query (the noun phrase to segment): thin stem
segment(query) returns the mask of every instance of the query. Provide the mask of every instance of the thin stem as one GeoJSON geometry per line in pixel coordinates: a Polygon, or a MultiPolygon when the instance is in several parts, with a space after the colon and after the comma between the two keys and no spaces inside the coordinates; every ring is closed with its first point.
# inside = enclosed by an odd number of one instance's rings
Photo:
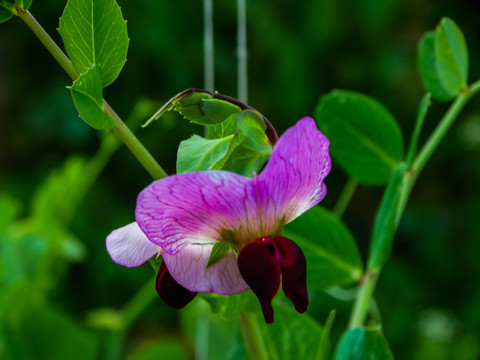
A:
{"type": "Polygon", "coordinates": [[[214,44],[213,21],[213,11],[212,0],[204,0],[203,4],[204,8],[204,86],[207,91],[214,92],[215,89],[214,84],[214,44]]]}
{"type": "MultiPolygon", "coordinates": [[[[167,176],[166,172],[162,168],[148,151],[133,134],[108,104],[105,100],[103,100],[104,110],[114,121],[114,125],[112,129],[127,146],[134,155],[150,174],[154,179],[158,179],[167,176]]],[[[53,40],[46,32],[29,11],[18,10],[18,15],[34,33],[52,55],[72,79],[76,80],[79,76],[68,57],[62,51],[53,40]]]]}
{"type": "Polygon", "coordinates": [[[263,337],[260,331],[255,315],[252,313],[240,313],[240,321],[247,351],[249,356],[249,359],[254,360],[264,360],[268,359],[268,354],[265,345],[263,341],[263,337]]]}
{"type": "Polygon", "coordinates": [[[157,296],[154,285],[151,279],[143,285],[137,292],[124,306],[121,311],[123,320],[122,327],[110,334],[109,343],[106,359],[109,360],[116,360],[121,358],[123,344],[128,330],[134,322],[147,308],[157,296]]]}
{"type": "MultiPolygon", "coordinates": [[[[421,171],[434,152],[460,112],[471,97],[480,91],[480,79],[465,90],[466,91],[459,95],[447,111],[418,154],[413,163],[410,169],[405,175],[401,187],[402,187],[395,217],[395,221],[397,226],[402,215],[413,186],[421,171]]],[[[350,329],[363,325],[365,321],[380,269],[372,270],[366,274],[362,285],[357,296],[351,316],[349,326],[350,329]]]]}
{"type": "Polygon", "coordinates": [[[353,195],[355,191],[358,184],[358,180],[351,178],[349,178],[336,203],[334,207],[333,212],[338,218],[341,218],[353,195]]]}
{"type": "Polygon", "coordinates": [[[464,92],[458,96],[443,117],[418,154],[411,167],[407,172],[402,187],[402,191],[399,202],[396,220],[397,225],[400,220],[412,189],[420,173],[447,132],[450,128],[456,118],[473,95],[477,94],[480,90],[480,79],[474,83],[464,92]]]}
{"type": "Polygon", "coordinates": [[[237,51],[238,61],[238,99],[246,104],[248,101],[248,88],[247,65],[247,56],[246,13],[246,0],[237,0],[237,43],[238,47],[237,51]]]}
{"type": "Polygon", "coordinates": [[[355,304],[352,313],[349,324],[349,329],[362,326],[364,324],[368,310],[370,305],[370,301],[373,294],[378,276],[379,273],[376,271],[372,271],[365,274],[362,285],[359,290],[355,304]]]}

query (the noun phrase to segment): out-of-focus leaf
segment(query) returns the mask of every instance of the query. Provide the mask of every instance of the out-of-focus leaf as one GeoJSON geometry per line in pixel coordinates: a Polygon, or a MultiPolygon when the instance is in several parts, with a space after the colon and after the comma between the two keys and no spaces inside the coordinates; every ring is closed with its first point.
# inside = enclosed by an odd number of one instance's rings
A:
{"type": "Polygon", "coordinates": [[[439,101],[449,101],[459,94],[467,85],[468,77],[468,52],[465,40],[461,31],[452,20],[444,17],[434,31],[429,31],[424,34],[419,44],[418,53],[418,61],[419,71],[425,88],[432,93],[433,98],[439,101]]]}
{"type": "Polygon", "coordinates": [[[9,352],[13,355],[12,358],[20,360],[26,359],[47,360],[63,360],[66,358],[73,360],[86,360],[98,358],[98,340],[93,332],[87,331],[74,321],[65,315],[50,307],[34,305],[29,310],[21,319],[17,319],[17,322],[7,322],[7,345],[9,352]]]}
{"type": "Polygon", "coordinates": [[[353,92],[340,90],[336,90],[322,97],[315,111],[316,121],[319,128],[329,139],[331,144],[330,150],[333,157],[347,173],[350,176],[356,179],[361,183],[371,185],[380,185],[386,183],[397,163],[401,161],[403,156],[403,142],[401,130],[393,117],[383,105],[368,96],[353,92]]]}
{"type": "Polygon", "coordinates": [[[154,341],[150,343],[144,344],[138,348],[127,357],[127,360],[152,360],[165,359],[186,360],[191,359],[185,351],[185,346],[178,341],[172,340],[164,341],[159,343],[154,341]]]}
{"type": "Polygon", "coordinates": [[[286,226],[282,232],[283,236],[290,238],[300,246],[305,255],[307,263],[307,284],[309,288],[321,290],[334,286],[344,286],[359,280],[362,275],[362,264],[360,255],[354,239],[346,226],[334,214],[322,207],[316,206],[286,226]]]}
{"type": "Polygon", "coordinates": [[[106,130],[111,128],[114,124],[114,120],[106,114],[103,110],[102,72],[101,68],[97,66],[93,66],[80,76],[69,89],[71,90],[72,96],[76,107],[82,119],[89,125],[98,130],[106,130]]]}
{"type": "Polygon", "coordinates": [[[200,293],[199,295],[210,304],[212,313],[217,315],[224,319],[230,320],[231,319],[236,319],[241,312],[260,312],[260,306],[257,298],[251,290],[248,290],[242,293],[234,295],[219,295],[212,293],[200,293]]]}
{"type": "Polygon", "coordinates": [[[14,16],[13,9],[13,4],[9,3],[5,0],[1,0],[0,3],[0,23],[6,22],[14,16]]]}
{"type": "Polygon", "coordinates": [[[6,194],[0,194],[0,236],[4,233],[18,214],[20,209],[21,205],[18,200],[15,199],[6,194]]]}
{"type": "Polygon", "coordinates": [[[182,173],[207,170],[212,169],[219,161],[225,157],[231,144],[234,135],[232,135],[219,139],[206,139],[194,134],[190,139],[181,142],[178,150],[177,163],[177,173],[182,173]]]}
{"type": "Polygon", "coordinates": [[[314,320],[306,314],[299,314],[292,308],[285,305],[276,300],[274,307],[275,311],[275,319],[273,324],[267,324],[259,317],[259,323],[268,351],[273,359],[283,360],[298,359],[312,360],[316,358],[319,339],[321,338],[322,332],[322,327],[314,320]]]}
{"type": "Polygon", "coordinates": [[[62,16],[58,30],[63,40],[65,48],[74,68],[80,75],[85,73],[93,64],[102,68],[102,87],[106,87],[116,79],[125,64],[129,41],[126,26],[126,22],[123,18],[120,8],[115,0],[68,0],[62,16]]]}
{"type": "Polygon", "coordinates": [[[468,66],[468,53],[466,43],[463,35],[461,31],[451,19],[447,18],[443,18],[436,29],[435,36],[435,43],[436,67],[439,78],[445,89],[449,94],[456,95],[467,86],[468,66]]]}
{"type": "Polygon", "coordinates": [[[337,349],[335,360],[393,360],[394,358],[388,345],[382,333],[379,328],[371,328],[367,329],[361,328],[356,328],[349,331],[343,336],[337,349]]]}
{"type": "Polygon", "coordinates": [[[331,358],[330,355],[330,332],[335,318],[336,312],[335,310],[331,310],[328,317],[323,329],[320,341],[318,346],[317,355],[316,359],[321,360],[326,360],[331,358]]]}

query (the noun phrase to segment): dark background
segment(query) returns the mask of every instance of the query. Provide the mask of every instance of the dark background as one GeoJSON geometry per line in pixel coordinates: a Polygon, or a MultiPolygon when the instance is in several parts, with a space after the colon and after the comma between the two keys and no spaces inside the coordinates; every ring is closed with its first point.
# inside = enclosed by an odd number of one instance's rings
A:
{"type": "MultiPolygon", "coordinates": [[[[393,113],[403,131],[406,145],[413,126],[417,106],[424,92],[416,66],[416,45],[424,32],[434,28],[443,16],[451,17],[463,31],[469,48],[470,62],[469,79],[471,83],[480,77],[478,3],[463,1],[336,0],[277,1],[248,1],[249,104],[267,116],[280,134],[303,116],[312,116],[319,97],[335,88],[359,91],[376,98],[393,113]]],[[[383,330],[397,359],[478,359],[480,355],[480,288],[479,284],[480,252],[480,145],[480,106],[478,98],[473,98],[462,113],[420,177],[398,230],[391,259],[382,272],[375,295],[383,323],[383,330]]],[[[38,187],[51,171],[73,155],[92,157],[99,147],[99,135],[79,119],[66,86],[72,82],[22,21],[15,18],[0,26],[0,191],[22,202],[20,218],[29,216],[29,203],[38,187]]],[[[111,230],[132,221],[136,195],[152,180],[126,148],[122,147],[111,159],[82,202],[69,227],[86,247],[87,255],[82,261],[65,265],[57,272],[46,296],[49,302],[82,324],[91,309],[122,306],[151,274],[150,268],[125,269],[113,263],[104,249],[104,238],[111,230]]],[[[127,62],[117,81],[105,90],[105,97],[122,118],[126,119],[139,99],[159,106],[175,94],[189,87],[203,87],[203,18],[201,1],[119,1],[131,39],[127,62]]],[[[214,1],[215,57],[215,89],[221,93],[236,97],[236,6],[234,1],[214,1]]],[[[168,173],[175,172],[176,150],[180,141],[202,130],[173,114],[136,133],[168,173]]],[[[343,218],[358,241],[361,252],[365,255],[373,219],[383,188],[360,186],[343,218]]],[[[155,301],[135,324],[135,333],[127,338],[129,346],[144,332],[154,337],[178,328],[178,313],[167,309],[160,301],[155,301]]],[[[338,309],[332,336],[339,337],[347,321],[351,305],[323,294],[317,294],[310,314],[323,323],[331,307],[338,309]]],[[[56,30],[65,2],[56,0],[44,2],[34,0],[31,11],[57,43],[62,43],[56,30]]],[[[335,164],[326,182],[329,192],[322,205],[332,208],[346,181],[344,173],[335,164]]],[[[426,139],[449,105],[435,103],[429,112],[421,139],[426,139]]]]}

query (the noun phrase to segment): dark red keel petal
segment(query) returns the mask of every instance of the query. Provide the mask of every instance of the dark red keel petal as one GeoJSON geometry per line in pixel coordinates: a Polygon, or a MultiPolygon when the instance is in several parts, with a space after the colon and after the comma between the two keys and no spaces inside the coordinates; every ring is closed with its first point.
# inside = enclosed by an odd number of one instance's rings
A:
{"type": "Polygon", "coordinates": [[[279,256],[276,245],[269,237],[255,241],[245,246],[238,255],[238,265],[240,273],[245,281],[256,295],[260,302],[266,323],[273,323],[274,319],[273,315],[274,311],[271,302],[278,290],[280,285],[280,269],[279,256]]]}
{"type": "Polygon", "coordinates": [[[293,241],[285,237],[278,236],[273,239],[277,246],[280,258],[281,271],[282,277],[282,287],[285,294],[292,302],[299,313],[303,313],[307,310],[309,302],[306,284],[306,259],[300,247],[293,241]]]}
{"type": "Polygon", "coordinates": [[[157,275],[155,288],[158,294],[165,302],[169,306],[175,309],[180,309],[186,306],[197,294],[197,292],[192,292],[186,289],[176,282],[169,272],[164,262],[163,262],[161,266],[157,275]]]}

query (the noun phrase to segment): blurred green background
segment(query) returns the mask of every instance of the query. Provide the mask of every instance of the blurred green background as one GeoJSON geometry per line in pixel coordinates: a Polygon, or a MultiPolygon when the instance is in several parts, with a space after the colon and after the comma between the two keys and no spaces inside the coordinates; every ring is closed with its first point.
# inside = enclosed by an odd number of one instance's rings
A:
{"type": "MultiPolygon", "coordinates": [[[[120,149],[111,137],[99,151],[101,135],[80,121],[66,86],[72,82],[21,20],[14,18],[0,27],[0,359],[65,359],[65,351],[81,348],[68,359],[115,358],[117,350],[130,359],[157,358],[190,358],[196,345],[192,334],[203,303],[193,304],[180,312],[168,309],[159,298],[148,302],[153,288],[149,283],[137,299],[144,311],[138,316],[128,308],[123,313],[135,320],[127,332],[118,311],[154,274],[148,265],[129,270],[113,263],[105,250],[104,239],[109,232],[134,220],[135,196],[152,180],[124,146],[120,149]],[[124,349],[116,345],[125,341],[124,349]]],[[[480,79],[479,4],[465,1],[336,0],[272,1],[247,1],[248,27],[249,104],[267,116],[280,134],[302,117],[312,115],[319,96],[337,88],[361,91],[381,101],[395,116],[408,140],[423,91],[416,65],[416,46],[423,32],[434,28],[442,16],[451,17],[464,32],[470,55],[470,82],[480,79]]],[[[472,99],[420,177],[397,233],[393,255],[381,274],[375,297],[383,322],[383,331],[397,359],[480,359],[480,186],[480,100],[472,99]]],[[[105,90],[105,97],[120,116],[136,127],[172,96],[189,87],[203,87],[202,1],[119,1],[131,40],[127,63],[116,82],[105,90]]],[[[216,91],[236,97],[236,1],[214,1],[216,91]]],[[[201,130],[172,113],[136,133],[168,173],[174,173],[178,143],[201,130]]],[[[344,217],[365,255],[373,219],[383,188],[359,187],[344,217]]],[[[310,314],[323,324],[331,308],[338,309],[332,337],[337,340],[346,325],[352,304],[322,292],[311,294],[310,314]]],[[[56,27],[66,1],[33,2],[31,12],[57,42],[61,43],[56,27]]],[[[329,193],[322,204],[331,209],[347,180],[341,170],[334,166],[326,181],[329,193]]],[[[427,118],[422,139],[430,133],[448,105],[434,104],[427,118]]]]}

